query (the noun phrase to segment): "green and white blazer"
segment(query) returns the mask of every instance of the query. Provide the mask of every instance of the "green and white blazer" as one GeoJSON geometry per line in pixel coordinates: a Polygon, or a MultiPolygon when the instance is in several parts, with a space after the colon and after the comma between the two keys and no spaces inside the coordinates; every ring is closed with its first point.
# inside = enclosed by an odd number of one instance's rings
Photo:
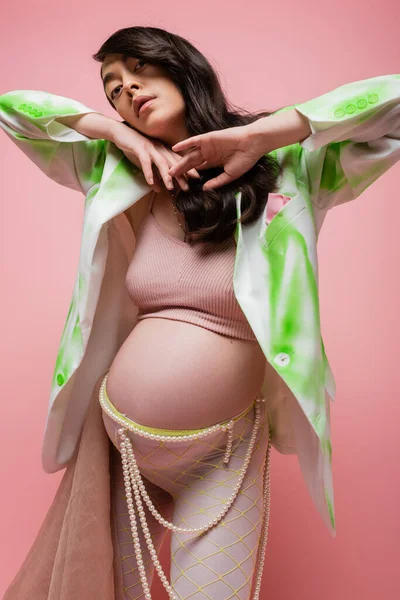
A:
{"type": "MultiPolygon", "coordinates": [[[[273,152],[283,167],[278,192],[289,199],[268,223],[265,211],[256,222],[245,226],[238,224],[235,232],[236,254],[233,277],[234,293],[265,355],[265,377],[261,391],[267,400],[272,446],[281,453],[297,455],[306,486],[317,509],[332,536],[336,536],[330,424],[330,402],[335,398],[335,382],[325,351],[321,333],[318,285],[317,238],[328,210],[357,197],[400,158],[400,74],[375,77],[346,84],[307,102],[282,109],[295,108],[308,119],[312,133],[304,141],[278,149],[273,152]]],[[[135,236],[123,212],[150,191],[142,171],[130,162],[119,148],[107,140],[89,138],[58,122],[56,117],[96,112],[77,101],[41,91],[17,90],[0,95],[0,125],[13,142],[52,180],[85,194],[85,205],[79,263],[71,302],[56,359],[44,435],[42,461],[44,470],[49,473],[62,469],[68,464],[78,443],[88,404],[96,381],[110,365],[120,347],[135,326],[138,310],[125,289],[125,275],[135,249],[135,236]]],[[[236,192],[237,216],[241,215],[241,194],[236,192]]]]}

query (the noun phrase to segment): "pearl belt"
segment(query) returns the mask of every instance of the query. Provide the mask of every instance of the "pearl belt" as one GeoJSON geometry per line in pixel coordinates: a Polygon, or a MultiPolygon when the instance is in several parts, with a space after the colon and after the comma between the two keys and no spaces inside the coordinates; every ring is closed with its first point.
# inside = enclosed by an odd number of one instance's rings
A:
{"type": "MultiPolygon", "coordinates": [[[[154,566],[171,600],[178,600],[164,573],[151,539],[151,535],[146,520],[141,498],[141,494],[149,510],[161,525],[173,531],[183,533],[202,533],[209,530],[223,518],[233,503],[242,485],[253,452],[260,420],[260,402],[265,402],[266,398],[260,397],[255,398],[255,418],[252,433],[243,466],[233,493],[229,498],[222,512],[205,526],[197,528],[185,528],[177,526],[163,518],[154,505],[146,490],[134,455],[131,441],[126,434],[128,430],[140,436],[161,441],[178,442],[182,440],[192,440],[207,436],[216,431],[228,431],[228,437],[223,462],[228,464],[232,449],[234,419],[224,423],[211,426],[193,434],[178,435],[174,434],[168,435],[155,434],[144,430],[127,421],[126,415],[112,409],[105,395],[105,390],[108,372],[103,379],[100,389],[99,400],[102,409],[110,418],[124,426],[117,430],[121,439],[120,448],[128,510],[134,544],[135,553],[143,589],[146,600],[152,600],[143,562],[131,488],[132,487],[143,532],[154,566]]],[[[269,438],[264,469],[263,506],[262,525],[260,538],[263,542],[259,545],[257,559],[258,565],[256,585],[253,600],[258,600],[261,582],[268,531],[270,498],[268,494],[270,474],[270,453],[271,443],[269,438]]]]}

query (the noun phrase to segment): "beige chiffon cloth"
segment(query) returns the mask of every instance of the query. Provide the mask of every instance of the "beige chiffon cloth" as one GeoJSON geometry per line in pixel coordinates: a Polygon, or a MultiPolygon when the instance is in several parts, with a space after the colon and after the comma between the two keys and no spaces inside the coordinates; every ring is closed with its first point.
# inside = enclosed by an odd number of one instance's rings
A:
{"type": "Polygon", "coordinates": [[[5,593],[4,600],[119,600],[124,597],[120,561],[114,548],[117,548],[115,533],[111,518],[110,469],[109,463],[111,442],[103,425],[101,408],[98,398],[102,377],[97,382],[91,398],[79,443],[61,481],[52,504],[33,544],[20,569],[5,593]]]}

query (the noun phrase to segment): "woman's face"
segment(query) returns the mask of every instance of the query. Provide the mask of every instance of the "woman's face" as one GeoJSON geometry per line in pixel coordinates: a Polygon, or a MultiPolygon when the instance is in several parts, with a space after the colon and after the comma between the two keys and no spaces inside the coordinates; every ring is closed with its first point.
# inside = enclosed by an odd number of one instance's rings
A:
{"type": "Polygon", "coordinates": [[[110,54],[103,60],[101,71],[105,93],[114,105],[121,118],[140,132],[150,137],[158,139],[170,147],[182,140],[190,137],[186,125],[186,112],[184,100],[179,90],[162,67],[148,63],[144,60],[125,56],[121,54],[110,54]],[[156,98],[138,114],[135,112],[134,99],[142,95],[151,96],[156,98]]]}

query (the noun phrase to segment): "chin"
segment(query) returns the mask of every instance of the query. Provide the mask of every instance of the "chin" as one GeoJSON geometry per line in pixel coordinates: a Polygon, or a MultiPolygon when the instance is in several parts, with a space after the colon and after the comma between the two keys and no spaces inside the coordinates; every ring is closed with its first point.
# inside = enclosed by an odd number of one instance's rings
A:
{"type": "Polygon", "coordinates": [[[125,119],[122,122],[132,128],[139,132],[148,137],[156,140],[166,145],[169,145],[163,138],[167,137],[165,129],[165,120],[162,121],[158,127],[157,124],[153,124],[146,127],[145,123],[142,127],[142,123],[131,123],[125,119]]]}
{"type": "Polygon", "coordinates": [[[169,136],[166,136],[165,128],[164,127],[160,128],[154,127],[148,127],[150,128],[146,128],[146,130],[142,132],[148,136],[162,142],[162,143],[166,143],[164,140],[164,138],[169,136]]]}

